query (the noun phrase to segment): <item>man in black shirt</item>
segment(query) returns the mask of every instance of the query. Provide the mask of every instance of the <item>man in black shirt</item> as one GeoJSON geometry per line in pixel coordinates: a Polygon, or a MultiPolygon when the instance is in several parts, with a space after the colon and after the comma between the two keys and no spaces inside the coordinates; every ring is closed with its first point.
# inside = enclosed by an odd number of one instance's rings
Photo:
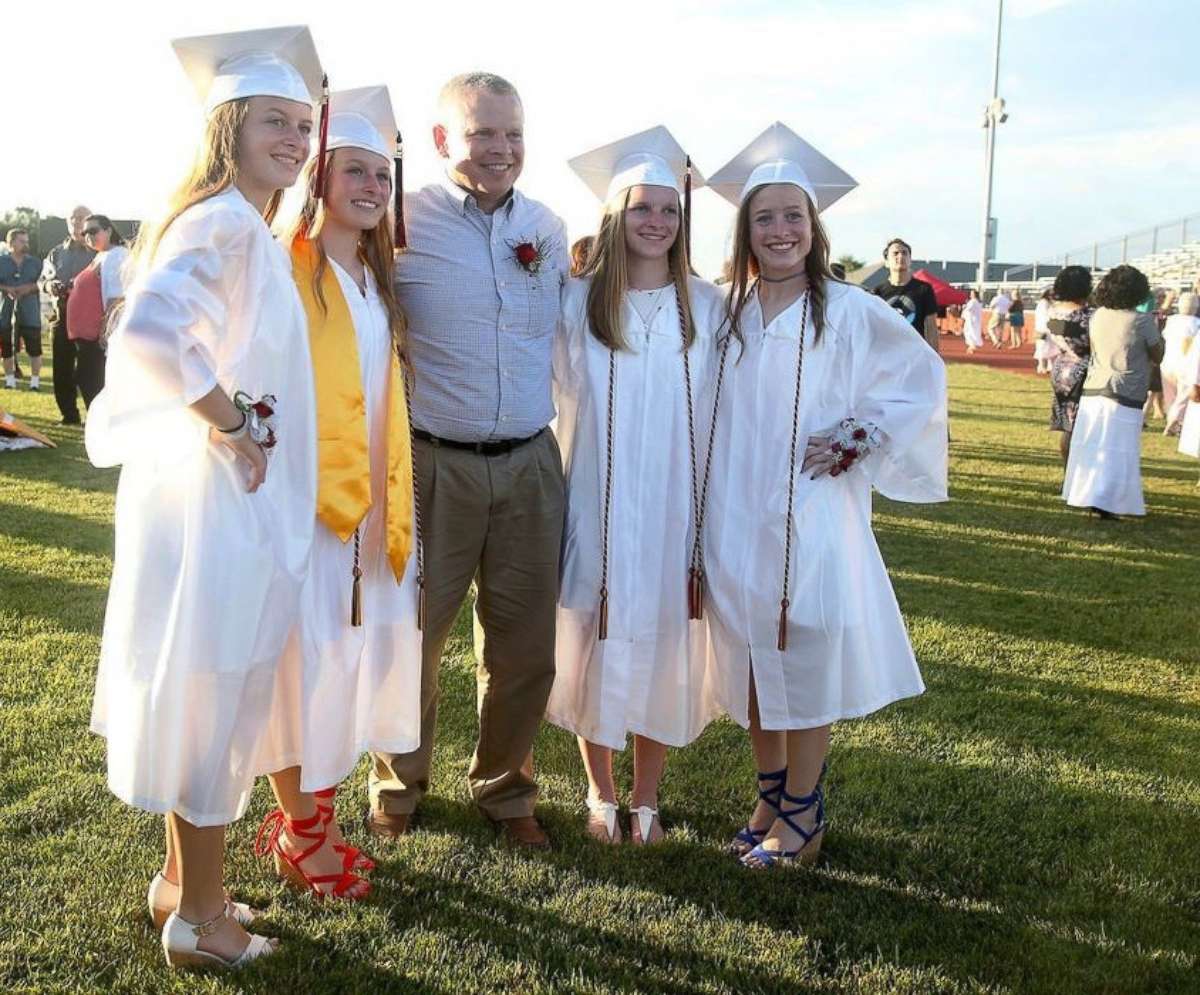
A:
{"type": "Polygon", "coordinates": [[[936,300],[932,286],[911,276],[911,247],[900,238],[894,238],[885,247],[883,254],[889,273],[889,280],[875,288],[874,292],[901,314],[935,351],[939,351],[936,300]]]}

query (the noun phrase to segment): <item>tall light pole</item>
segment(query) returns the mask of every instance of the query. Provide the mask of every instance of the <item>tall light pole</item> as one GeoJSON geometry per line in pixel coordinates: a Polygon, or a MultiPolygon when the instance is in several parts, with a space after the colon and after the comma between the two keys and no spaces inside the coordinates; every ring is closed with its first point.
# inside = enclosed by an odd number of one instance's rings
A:
{"type": "Polygon", "coordinates": [[[996,126],[1007,120],[1004,100],[998,95],[1003,7],[1003,0],[998,0],[992,93],[991,100],[985,108],[984,125],[986,132],[986,148],[985,189],[982,242],[977,282],[982,297],[982,284],[986,281],[988,264],[991,253],[991,238],[993,231],[991,213],[996,126]]]}

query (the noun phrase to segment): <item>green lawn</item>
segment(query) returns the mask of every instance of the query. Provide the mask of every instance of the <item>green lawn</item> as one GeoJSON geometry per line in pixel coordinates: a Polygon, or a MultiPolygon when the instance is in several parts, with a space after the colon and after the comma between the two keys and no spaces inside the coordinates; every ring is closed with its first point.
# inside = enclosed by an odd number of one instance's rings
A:
{"type": "MultiPolygon", "coordinates": [[[[122,806],[104,789],[104,744],[86,731],[110,559],[114,474],[88,466],[78,431],[58,428],[52,394],[0,392],[0,402],[56,438],[59,450],[0,454],[0,988],[7,992],[477,992],[861,992],[1200,993],[1200,654],[1197,466],[1155,433],[1143,438],[1149,516],[1143,521],[1099,523],[1061,505],[1055,438],[1046,431],[1047,382],[958,365],[952,368],[952,502],[930,507],[877,502],[877,528],[929,687],[927,695],[835,729],[829,780],[830,830],[819,866],[770,876],[745,872],[722,853],[752,801],[752,759],[744,732],[724,721],[669,761],[662,800],[669,841],[654,850],[605,849],[582,834],[582,773],[573,741],[557,730],[544,730],[535,753],[545,794],[540,813],[557,843],[553,853],[528,855],[494,845],[493,831],[469,804],[464,780],[475,729],[469,618],[465,612],[445,660],[435,795],[423,808],[418,832],[376,853],[375,898],[353,907],[322,906],[284,890],[251,854],[254,830],[271,802],[261,783],[249,816],[230,831],[229,879],[237,895],[271,908],[263,930],[283,938],[285,952],[238,976],[168,974],[145,916],[144,889],[160,858],[161,820],[122,806]]],[[[365,763],[342,795],[342,820],[358,844],[367,840],[354,820],[365,804],[365,763]]]]}

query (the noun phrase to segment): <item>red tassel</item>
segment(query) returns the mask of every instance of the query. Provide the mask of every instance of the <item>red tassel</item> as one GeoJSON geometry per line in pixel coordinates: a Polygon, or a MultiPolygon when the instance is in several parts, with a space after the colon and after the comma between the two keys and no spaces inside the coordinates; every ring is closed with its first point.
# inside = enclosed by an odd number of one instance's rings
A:
{"type": "Polygon", "coordinates": [[[787,645],[787,616],[789,604],[789,600],[785,597],[781,602],[778,632],[777,647],[780,652],[786,651],[787,645]]]}
{"type": "Polygon", "coordinates": [[[319,127],[318,158],[316,176],[316,200],[323,200],[325,193],[326,158],[329,116],[329,86],[327,73],[322,77],[322,96],[319,120],[319,127]]]}
{"type": "Polygon", "coordinates": [[[398,249],[405,248],[407,244],[406,233],[403,211],[403,142],[402,135],[398,130],[396,138],[396,152],[394,158],[395,175],[394,196],[394,246],[398,249]]]}
{"type": "Polygon", "coordinates": [[[688,590],[689,620],[699,620],[703,618],[703,591],[704,587],[703,574],[701,570],[693,567],[689,569],[688,590]]]}
{"type": "Polygon", "coordinates": [[[418,596],[417,625],[418,631],[424,631],[426,619],[426,593],[424,577],[418,576],[418,596]]]}
{"type": "Polygon", "coordinates": [[[602,588],[600,594],[598,633],[598,640],[606,640],[607,636],[608,622],[608,597],[607,588],[602,588]]]}
{"type": "Polygon", "coordinates": [[[689,261],[691,249],[691,210],[692,188],[692,163],[689,155],[686,159],[686,169],[684,187],[684,225],[685,247],[689,261]]]}

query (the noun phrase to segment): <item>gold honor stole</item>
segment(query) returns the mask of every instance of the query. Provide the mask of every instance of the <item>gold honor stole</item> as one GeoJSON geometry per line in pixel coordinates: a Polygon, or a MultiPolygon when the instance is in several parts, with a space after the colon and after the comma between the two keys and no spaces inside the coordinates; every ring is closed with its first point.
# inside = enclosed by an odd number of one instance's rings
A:
{"type": "MultiPolygon", "coordinates": [[[[349,541],[371,507],[370,466],[366,412],[354,323],[331,263],[326,265],[320,285],[326,306],[323,310],[314,290],[313,279],[319,256],[313,243],[299,236],[292,245],[293,275],[307,318],[316,397],[318,472],[317,518],[344,542],[349,541]]],[[[387,553],[396,582],[401,583],[412,544],[413,480],[410,436],[404,382],[397,354],[392,348],[388,395],[386,521],[387,553]]]]}

